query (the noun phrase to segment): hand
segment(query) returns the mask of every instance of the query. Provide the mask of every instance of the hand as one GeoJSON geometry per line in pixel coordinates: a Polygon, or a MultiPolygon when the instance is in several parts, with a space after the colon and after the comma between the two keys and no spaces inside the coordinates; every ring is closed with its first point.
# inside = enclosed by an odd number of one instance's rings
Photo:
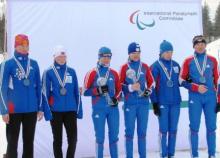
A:
{"type": "Polygon", "coordinates": [[[220,103],[217,103],[215,111],[216,113],[220,112],[220,103]]]}
{"type": "Polygon", "coordinates": [[[113,97],[111,99],[113,103],[112,107],[113,106],[114,107],[118,106],[118,102],[117,98],[113,97]]]}
{"type": "Polygon", "coordinates": [[[37,117],[38,121],[41,121],[44,115],[45,114],[41,111],[40,110],[37,114],[37,117]]]}
{"type": "Polygon", "coordinates": [[[202,85],[199,85],[198,91],[200,92],[198,93],[205,94],[203,93],[207,92],[207,90],[208,90],[206,86],[202,85]]]}
{"type": "Polygon", "coordinates": [[[9,114],[6,114],[2,116],[3,121],[7,124],[9,124],[9,120],[10,120],[9,114]]]}
{"type": "Polygon", "coordinates": [[[187,77],[186,80],[188,83],[192,83],[192,79],[189,77],[187,77]]]}
{"type": "Polygon", "coordinates": [[[79,91],[80,95],[83,95],[83,88],[81,87],[79,87],[79,91]]]}
{"type": "Polygon", "coordinates": [[[145,97],[151,96],[150,95],[152,91],[148,89],[145,89],[144,93],[143,94],[144,98],[145,97]]]}
{"type": "Polygon", "coordinates": [[[101,86],[97,88],[97,90],[100,96],[101,95],[105,93],[108,93],[108,86],[106,84],[105,86],[101,86]]]}
{"type": "Polygon", "coordinates": [[[78,113],[77,116],[78,119],[82,119],[83,117],[82,113],[78,113]]]}
{"type": "Polygon", "coordinates": [[[131,88],[135,91],[139,91],[140,89],[140,84],[138,83],[136,83],[132,85],[131,88]]]}
{"type": "Polygon", "coordinates": [[[153,103],[153,109],[154,113],[156,116],[160,116],[161,114],[160,109],[158,103],[153,103]]]}

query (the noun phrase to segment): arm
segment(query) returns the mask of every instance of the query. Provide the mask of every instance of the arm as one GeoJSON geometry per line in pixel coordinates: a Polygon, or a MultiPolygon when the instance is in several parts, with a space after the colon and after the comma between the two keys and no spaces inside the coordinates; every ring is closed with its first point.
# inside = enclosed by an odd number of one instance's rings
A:
{"type": "Polygon", "coordinates": [[[8,88],[10,76],[10,69],[8,64],[6,63],[8,62],[3,62],[1,65],[0,81],[0,86],[1,88],[0,95],[2,103],[1,105],[0,103],[1,109],[1,114],[4,115],[8,114],[7,101],[8,101],[7,98],[8,88]]]}
{"type": "Polygon", "coordinates": [[[50,83],[47,71],[44,71],[42,79],[42,105],[44,114],[45,120],[50,120],[52,119],[52,115],[48,102],[48,97],[47,97],[49,94],[50,87],[47,86],[51,84],[48,83],[50,83]]]}
{"type": "Polygon", "coordinates": [[[40,70],[38,65],[36,61],[36,72],[35,70],[36,74],[35,72],[36,83],[36,87],[38,102],[38,111],[43,111],[42,102],[42,90],[41,92],[42,87],[41,83],[40,70]]]}
{"type": "Polygon", "coordinates": [[[153,91],[151,90],[155,87],[154,84],[155,86],[154,78],[149,67],[147,65],[147,69],[145,70],[147,70],[146,74],[147,88],[148,90],[153,91]]]}
{"type": "Polygon", "coordinates": [[[115,79],[115,97],[118,101],[120,99],[121,91],[122,89],[120,81],[119,76],[117,72],[114,73],[115,79]]]}
{"type": "Polygon", "coordinates": [[[75,84],[74,89],[74,94],[76,99],[77,109],[77,118],[82,119],[83,118],[83,114],[82,105],[81,96],[79,90],[78,81],[77,76],[75,70],[73,75],[74,79],[74,86],[75,84]]]}
{"type": "Polygon", "coordinates": [[[156,93],[156,91],[159,85],[158,85],[160,81],[158,80],[160,80],[160,76],[158,68],[155,66],[151,66],[152,76],[153,74],[154,79],[156,82],[156,86],[153,88],[151,96],[150,96],[152,104],[153,103],[158,103],[157,91],[156,93]]]}
{"type": "Polygon", "coordinates": [[[94,80],[95,80],[96,72],[95,70],[92,70],[88,72],[85,77],[84,82],[84,96],[96,96],[100,95],[98,93],[97,87],[92,87],[94,80]]]}
{"type": "Polygon", "coordinates": [[[190,60],[188,59],[186,60],[185,60],[181,69],[180,75],[179,77],[179,81],[180,85],[191,91],[198,92],[199,86],[199,85],[190,81],[189,80],[189,66],[190,60]]]}
{"type": "Polygon", "coordinates": [[[129,85],[125,83],[126,75],[127,66],[125,65],[124,64],[121,68],[120,72],[119,73],[119,79],[121,86],[123,92],[125,93],[129,92],[129,85]]]}

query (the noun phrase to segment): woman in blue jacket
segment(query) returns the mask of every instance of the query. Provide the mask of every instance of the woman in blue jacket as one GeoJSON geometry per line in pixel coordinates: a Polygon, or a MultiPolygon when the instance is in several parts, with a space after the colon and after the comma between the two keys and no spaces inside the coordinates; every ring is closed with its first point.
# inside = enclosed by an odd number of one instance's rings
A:
{"type": "Polygon", "coordinates": [[[160,53],[159,58],[151,67],[153,76],[156,83],[156,86],[151,96],[151,100],[153,104],[154,113],[158,116],[160,135],[159,133],[160,145],[160,150],[161,148],[160,154],[162,158],[173,158],[175,153],[176,136],[179,117],[180,111],[180,104],[181,100],[179,84],[179,80],[180,67],[178,63],[172,60],[173,48],[172,44],[169,42],[164,40],[160,45],[160,53]]]}
{"type": "Polygon", "coordinates": [[[38,63],[34,60],[29,58],[29,40],[27,35],[20,34],[15,37],[15,49],[14,56],[1,64],[1,74],[0,78],[1,82],[1,98],[2,104],[0,104],[1,108],[0,108],[3,120],[6,124],[7,146],[7,158],[17,158],[18,154],[17,153],[18,141],[20,129],[22,123],[23,139],[23,158],[33,158],[35,129],[36,125],[37,117],[40,121],[43,116],[43,107],[41,103],[42,99],[41,90],[41,86],[40,73],[38,63]]]}
{"type": "Polygon", "coordinates": [[[84,83],[84,89],[85,87],[84,94],[86,96],[91,96],[92,104],[92,110],[93,108],[92,116],[94,127],[96,139],[96,158],[103,158],[104,145],[105,133],[105,122],[107,121],[108,126],[109,130],[109,146],[111,158],[118,158],[118,151],[117,146],[119,130],[119,117],[118,100],[120,96],[121,90],[118,73],[114,70],[110,68],[110,64],[112,53],[110,49],[106,47],[100,47],[98,55],[99,60],[98,61],[97,66],[87,73],[84,83]]]}
{"type": "Polygon", "coordinates": [[[76,146],[77,138],[77,118],[82,119],[82,108],[81,97],[79,91],[78,82],[75,70],[66,65],[66,58],[67,58],[65,49],[61,46],[58,46],[55,48],[54,61],[53,65],[48,68],[44,73],[43,78],[43,91],[46,96],[47,100],[46,100],[50,106],[53,118],[51,121],[51,125],[53,134],[53,146],[54,154],[55,158],[63,158],[62,149],[62,140],[63,124],[65,128],[67,135],[68,147],[67,151],[66,158],[74,158],[76,146]]]}

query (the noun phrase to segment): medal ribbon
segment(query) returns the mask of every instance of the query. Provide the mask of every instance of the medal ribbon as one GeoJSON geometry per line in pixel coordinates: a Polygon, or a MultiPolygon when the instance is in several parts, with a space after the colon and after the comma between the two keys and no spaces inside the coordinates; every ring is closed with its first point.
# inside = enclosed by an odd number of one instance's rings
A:
{"type": "Polygon", "coordinates": [[[171,80],[172,75],[173,63],[171,59],[171,67],[170,72],[168,72],[166,67],[164,65],[159,59],[158,62],[162,68],[168,80],[171,80]]]}
{"type": "Polygon", "coordinates": [[[58,79],[58,81],[61,87],[64,88],[66,83],[67,69],[67,65],[66,67],[64,75],[64,77],[63,81],[62,81],[60,76],[57,70],[54,65],[52,67],[57,79],[58,79]]]}
{"type": "Polygon", "coordinates": [[[194,54],[194,59],[197,69],[202,77],[203,77],[206,67],[207,63],[207,56],[206,54],[203,61],[203,65],[202,68],[201,68],[197,59],[195,55],[194,54]]]}
{"type": "Polygon", "coordinates": [[[25,71],[21,64],[16,58],[15,56],[14,59],[16,63],[23,75],[24,75],[25,79],[27,79],[30,73],[30,59],[28,58],[27,68],[26,69],[26,73],[25,71]]]}

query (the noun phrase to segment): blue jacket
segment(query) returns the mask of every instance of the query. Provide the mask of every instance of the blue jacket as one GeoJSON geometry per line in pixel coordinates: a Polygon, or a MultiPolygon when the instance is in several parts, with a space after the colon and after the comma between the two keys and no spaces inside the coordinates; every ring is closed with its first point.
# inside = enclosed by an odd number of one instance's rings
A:
{"type": "MultiPolygon", "coordinates": [[[[30,59],[30,75],[29,73],[30,86],[25,86],[23,83],[23,78],[21,74],[20,70],[15,61],[13,58],[10,59],[2,63],[1,68],[1,73],[0,77],[1,83],[1,99],[3,104],[0,105],[2,110],[1,109],[1,114],[14,113],[24,113],[41,111],[44,109],[41,105],[42,101],[41,90],[41,84],[40,73],[39,69],[38,64],[35,60],[30,59]]],[[[28,58],[28,55],[23,55],[16,52],[15,51],[14,56],[21,64],[25,71],[26,70],[28,58]]]]}
{"type": "MultiPolygon", "coordinates": [[[[200,83],[200,75],[198,70],[197,69],[195,61],[193,56],[191,56],[186,59],[185,60],[182,67],[180,75],[180,84],[184,87],[189,90],[189,95],[199,94],[198,89],[199,85],[204,83],[200,83]],[[191,83],[187,82],[188,77],[189,78],[193,81],[191,83]]],[[[206,68],[204,74],[205,80],[206,78],[206,83],[203,84],[208,88],[208,91],[202,95],[215,95],[217,94],[218,80],[219,79],[218,64],[216,58],[213,57],[209,55],[207,55],[207,63],[206,68]]],[[[198,60],[200,67],[202,67],[203,61],[206,53],[204,52],[203,54],[199,54],[195,52],[195,54],[198,60]]]]}
{"type": "MultiPolygon", "coordinates": [[[[92,100],[93,109],[104,109],[109,106],[106,100],[106,97],[98,94],[97,90],[98,84],[97,86],[97,81],[98,77],[99,77],[97,73],[96,68],[93,69],[87,73],[87,74],[84,81],[84,95],[87,96],[91,96],[92,100]]],[[[114,70],[110,68],[108,80],[107,78],[107,85],[109,89],[109,96],[112,97],[119,99],[121,92],[121,85],[120,85],[118,73],[114,70]]],[[[108,70],[108,68],[100,65],[97,66],[101,77],[105,77],[106,73],[108,70]]]]}
{"type": "MultiPolygon", "coordinates": [[[[131,92],[129,89],[129,85],[132,85],[133,83],[132,79],[128,78],[126,75],[126,73],[129,68],[128,63],[132,69],[135,70],[136,74],[137,74],[139,67],[139,65],[142,63],[139,61],[135,62],[133,61],[129,61],[129,62],[125,64],[121,67],[120,74],[120,81],[122,86],[122,90],[124,95],[124,104],[127,105],[144,105],[149,104],[149,97],[143,97],[145,96],[140,97],[138,94],[138,92],[136,91],[131,92]]],[[[143,91],[146,89],[152,91],[152,89],[154,85],[154,80],[150,69],[147,64],[143,63],[142,64],[142,69],[141,67],[140,77],[138,81],[140,84],[142,92],[143,91]]]]}
{"type": "MultiPolygon", "coordinates": [[[[154,79],[156,83],[155,89],[153,91],[151,95],[151,99],[152,103],[166,104],[170,104],[175,105],[180,104],[181,100],[180,87],[179,83],[179,79],[180,67],[178,63],[173,60],[172,61],[173,68],[172,71],[171,79],[173,82],[173,87],[168,87],[167,84],[168,79],[167,78],[161,66],[158,61],[154,62],[151,67],[151,69],[154,79]]],[[[171,68],[171,60],[167,60],[160,58],[160,62],[162,62],[167,69],[169,74],[171,68]]]]}
{"type": "Polygon", "coordinates": [[[59,65],[59,64],[55,62],[54,65],[59,74],[61,78],[61,80],[63,80],[66,68],[67,66],[67,71],[66,82],[65,87],[67,91],[66,95],[61,95],[60,93],[60,89],[61,87],[52,67],[52,66],[45,71],[43,77],[43,88],[46,93],[43,94],[45,94],[47,99],[46,98],[44,104],[46,107],[47,103],[51,106],[50,107],[51,111],[58,112],[76,111],[77,113],[77,117],[82,119],[83,115],[81,98],[79,90],[78,82],[75,70],[69,67],[65,64],[63,65],[59,65]]]}

